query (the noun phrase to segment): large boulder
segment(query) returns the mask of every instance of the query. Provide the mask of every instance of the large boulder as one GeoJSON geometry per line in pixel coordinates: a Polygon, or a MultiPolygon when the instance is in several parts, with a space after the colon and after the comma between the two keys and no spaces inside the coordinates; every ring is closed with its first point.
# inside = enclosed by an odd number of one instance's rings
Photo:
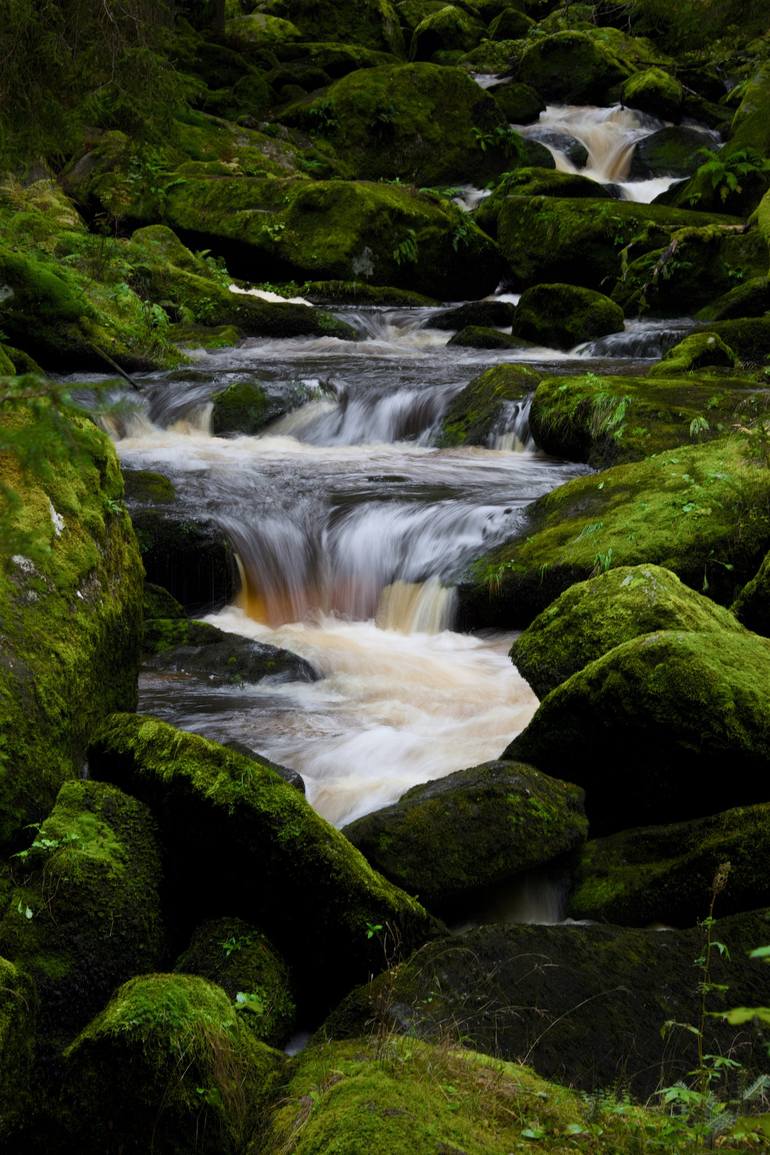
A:
{"type": "Polygon", "coordinates": [[[766,637],[770,637],[770,552],[765,557],[756,573],[746,584],[741,591],[732,608],[736,616],[747,628],[766,637]]]}
{"type": "Polygon", "coordinates": [[[331,42],[342,39],[352,44],[403,55],[404,43],[396,7],[392,0],[259,0],[257,10],[288,20],[298,27],[306,39],[331,42]],[[341,38],[339,33],[343,28],[345,35],[341,38]]]}
{"type": "Polygon", "coordinates": [[[596,291],[569,284],[538,284],[523,293],[517,306],[513,321],[512,334],[540,345],[562,349],[570,349],[582,342],[611,333],[624,331],[624,318],[622,309],[607,297],[596,291]]]}
{"type": "Polygon", "coordinates": [[[686,337],[666,353],[662,359],[648,371],[650,377],[663,378],[681,373],[691,373],[692,371],[712,366],[734,368],[737,362],[737,356],[716,333],[700,331],[686,337]]]}
{"type": "Polygon", "coordinates": [[[150,805],[157,817],[170,865],[168,884],[173,898],[171,905],[179,933],[187,933],[202,920],[232,913],[263,928],[288,962],[297,980],[297,993],[306,1005],[326,1005],[357,979],[383,964],[379,945],[367,936],[367,927],[390,925],[406,952],[433,933],[433,923],[420,905],[374,872],[345,838],[316,814],[301,795],[268,766],[192,734],[183,733],[155,719],[117,714],[102,727],[90,752],[91,772],[122,785],[150,805]]]}
{"type": "Polygon", "coordinates": [[[682,179],[691,175],[702,162],[704,152],[716,151],[717,145],[712,135],[692,128],[681,126],[674,126],[660,129],[641,139],[633,150],[629,174],[629,180],[643,180],[666,176],[682,179]]]}
{"type": "Polygon", "coordinates": [[[543,611],[513,643],[510,656],[519,671],[539,697],[543,698],[577,672],[618,645],[637,637],[660,630],[713,631],[725,630],[745,634],[744,629],[731,612],[685,586],[672,572],[655,565],[645,564],[634,567],[619,567],[572,586],[543,611]]]}
{"type": "Polygon", "coordinates": [[[653,66],[635,74],[627,79],[623,86],[621,96],[623,105],[649,114],[664,120],[677,121],[681,115],[684,98],[684,89],[679,81],[659,67],[653,66]]]}
{"type": "Polygon", "coordinates": [[[9,499],[2,517],[3,546],[0,555],[0,611],[3,637],[3,659],[0,663],[0,845],[30,822],[41,820],[49,812],[62,781],[80,774],[92,726],[113,710],[135,708],[142,614],[142,571],[136,540],[122,502],[123,482],[111,442],[89,421],[61,416],[42,400],[33,416],[25,408],[8,405],[8,439],[12,448],[0,454],[0,485],[9,499]]]}
{"type": "Polygon", "coordinates": [[[766,274],[750,278],[743,283],[735,286],[701,309],[697,315],[697,319],[704,322],[761,317],[770,312],[770,279],[766,274]]]}
{"type": "Polygon", "coordinates": [[[490,94],[495,100],[508,122],[518,125],[526,125],[537,121],[541,112],[545,110],[546,105],[539,93],[528,85],[510,82],[504,82],[491,86],[488,90],[490,94]]]}
{"type": "Polygon", "coordinates": [[[586,791],[586,809],[594,834],[607,833],[632,825],[672,822],[712,813],[734,806],[768,801],[770,790],[764,771],[770,752],[770,643],[747,632],[716,629],[702,631],[662,630],[625,641],[580,670],[546,696],[526,730],[507,747],[503,757],[530,762],[544,772],[581,785],[586,791]]]}
{"type": "Polygon", "coordinates": [[[410,789],[397,803],[356,820],[342,831],[374,867],[410,893],[415,893],[431,909],[445,913],[462,906],[466,911],[483,891],[575,849],[585,837],[586,825],[583,814],[581,792],[570,785],[554,781],[523,764],[491,762],[410,789]]]}
{"type": "Polygon", "coordinates": [[[522,56],[515,73],[515,79],[531,86],[553,103],[603,103],[612,89],[628,77],[631,70],[602,42],[583,31],[562,31],[552,35],[535,39],[522,56]]]}
{"type": "MultiPolygon", "coordinates": [[[[491,925],[427,945],[407,963],[351,994],[324,1025],[327,1038],[355,1037],[374,1026],[386,1036],[394,1032],[438,1041],[456,1037],[488,1054],[525,1063],[541,1074],[589,1092],[619,1087],[644,1101],[660,1087],[686,1077],[696,1060],[696,1046],[691,1029],[701,1021],[700,972],[693,964],[703,951],[704,930],[663,931],[597,926],[491,925]],[[663,1031],[669,1019],[685,1026],[663,1031]]],[[[728,985],[709,994],[706,1009],[715,1011],[738,1004],[766,1005],[768,977],[760,961],[747,958],[755,943],[768,941],[767,911],[718,920],[714,936],[726,945],[731,957],[713,956],[709,981],[728,985]]],[[[746,1074],[766,1070],[766,1053],[760,1034],[724,1026],[716,1017],[707,1016],[703,1023],[708,1053],[733,1054],[746,1074]]]]}
{"type": "Polygon", "coordinates": [[[33,978],[39,997],[39,1050],[49,1057],[66,1044],[105,1003],[116,986],[135,973],[154,969],[160,962],[165,941],[160,905],[161,864],[155,824],[146,806],[105,783],[79,780],[63,784],[54,809],[36,833],[31,845],[17,854],[17,883],[0,920],[0,952],[18,963],[33,978]]]}
{"type": "Polygon", "coordinates": [[[518,419],[523,418],[526,401],[538,384],[538,374],[525,365],[503,364],[487,370],[474,379],[454,397],[444,415],[436,443],[443,447],[458,445],[480,445],[489,447],[496,436],[515,428],[518,419]]]}
{"type": "Polygon", "coordinates": [[[315,681],[319,676],[309,663],[291,652],[269,644],[227,633],[208,623],[183,618],[163,619],[156,618],[145,622],[144,640],[145,654],[144,668],[184,675],[216,685],[239,685],[258,682],[266,678],[276,681],[315,681]]]}
{"type": "Polygon", "coordinates": [[[11,1145],[18,1132],[28,1121],[34,1109],[35,1090],[33,1082],[37,1000],[34,982],[22,967],[0,956],[0,1142],[11,1145]]]}
{"type": "Polygon", "coordinates": [[[448,4],[430,13],[417,25],[412,35],[410,47],[410,56],[413,60],[428,61],[442,53],[464,53],[474,49],[484,35],[485,29],[481,21],[462,8],[448,4]]]}
{"type": "Polygon", "coordinates": [[[576,478],[536,501],[529,509],[529,520],[516,537],[477,560],[460,587],[460,619],[464,625],[499,624],[522,627],[570,585],[611,568],[652,562],[673,571],[691,588],[706,591],[719,602],[731,602],[738,588],[754,575],[770,544],[770,480],[767,469],[751,456],[752,438],[735,436],[671,450],[632,464],[614,466],[598,475],[576,478]]]}
{"type": "Polygon", "coordinates": [[[262,1134],[273,1099],[280,1089],[285,1058],[254,1038],[223,989],[195,975],[149,974],[132,979],[116,991],[112,999],[67,1050],[63,1098],[58,1123],[71,1149],[94,1155],[114,1150],[117,1135],[122,1149],[155,1151],[164,1155],[187,1155],[191,1150],[206,1155],[236,1155],[262,1134]]]}
{"type": "Polygon", "coordinates": [[[716,902],[722,915],[751,910],[770,901],[770,803],[759,805],[739,808],[688,822],[627,830],[586,843],[580,860],[568,906],[571,917],[636,926],[655,924],[694,926],[709,909],[716,876],[724,862],[730,865],[716,902]]]}

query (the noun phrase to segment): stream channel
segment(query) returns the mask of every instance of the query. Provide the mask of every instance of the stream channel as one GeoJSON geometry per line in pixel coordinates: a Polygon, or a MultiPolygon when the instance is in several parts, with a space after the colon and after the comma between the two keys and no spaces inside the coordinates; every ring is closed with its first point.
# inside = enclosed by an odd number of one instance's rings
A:
{"type": "MultiPolygon", "coordinates": [[[[115,433],[120,456],[126,467],[159,470],[173,479],[183,510],[219,521],[234,544],[242,567],[243,587],[237,603],[207,617],[218,628],[286,648],[306,658],[322,676],[316,683],[264,681],[254,685],[218,686],[180,674],[145,673],[140,685],[140,710],[220,741],[237,741],[303,774],[310,803],[336,826],[395,801],[410,786],[495,758],[532,715],[538,701],[508,659],[511,634],[464,635],[453,631],[453,585],[471,560],[518,529],[532,500],[588,468],[547,458],[528,439],[527,406],[511,406],[486,448],[437,449],[433,442],[443,414],[454,396],[489,364],[525,359],[524,354],[446,347],[451,334],[431,328],[431,309],[335,310],[361,335],[356,342],[333,339],[247,340],[237,347],[194,355],[189,369],[142,378],[143,395],[115,433]],[[233,381],[246,378],[294,391],[304,402],[257,437],[214,437],[209,434],[210,396],[233,381]]],[[[589,148],[588,176],[621,186],[626,199],[651,200],[670,180],[623,185],[634,143],[662,123],[623,109],[549,109],[528,132],[566,128],[589,148]]],[[[526,362],[550,373],[627,372],[644,367],[676,341],[689,322],[627,322],[626,332],[565,353],[527,349],[526,362]]],[[[507,917],[554,922],[559,916],[552,897],[543,896],[530,907],[517,906],[507,917]]],[[[565,154],[553,149],[558,167],[569,168],[565,154]]]]}

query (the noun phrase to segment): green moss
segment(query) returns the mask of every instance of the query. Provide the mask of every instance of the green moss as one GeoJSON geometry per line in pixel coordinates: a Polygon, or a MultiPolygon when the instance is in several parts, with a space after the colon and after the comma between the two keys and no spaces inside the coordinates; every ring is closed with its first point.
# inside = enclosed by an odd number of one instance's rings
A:
{"type": "Polygon", "coordinates": [[[302,295],[313,302],[323,304],[368,304],[384,306],[429,307],[437,304],[433,298],[407,290],[386,286],[371,285],[361,281],[344,281],[328,280],[307,282],[301,287],[302,295]]]}
{"type": "Polygon", "coordinates": [[[231,433],[250,435],[257,433],[276,416],[283,412],[283,406],[272,401],[263,386],[259,382],[245,381],[231,383],[226,389],[214,394],[211,421],[211,432],[216,435],[231,433]]]}
{"type": "Polygon", "coordinates": [[[366,936],[367,924],[390,924],[399,932],[404,949],[430,935],[433,926],[421,906],[376,874],[345,838],[315,814],[301,795],[264,764],[150,718],[116,715],[100,732],[90,757],[92,772],[116,781],[149,803],[159,819],[166,844],[177,864],[172,908],[180,925],[197,925],[201,919],[229,912],[263,927],[287,959],[298,980],[298,992],[307,1001],[330,1001],[356,979],[381,964],[381,951],[366,936]],[[312,953],[305,948],[309,937],[314,942],[312,953]]]}
{"type": "Polygon", "coordinates": [[[586,811],[595,833],[607,833],[630,825],[676,821],[747,803],[764,801],[760,770],[770,751],[770,644],[754,635],[726,629],[698,631],[664,630],[623,642],[570,677],[547,696],[527,728],[509,745],[504,756],[528,761],[546,773],[568,778],[586,789],[586,811]]]}
{"type": "Polygon", "coordinates": [[[507,333],[502,333],[497,329],[481,326],[466,326],[450,338],[448,344],[457,346],[484,349],[518,349],[526,347],[527,343],[507,333]]]}
{"type": "Polygon", "coordinates": [[[404,42],[395,6],[390,0],[269,0],[268,4],[261,4],[260,8],[276,16],[288,18],[298,26],[307,39],[334,41],[341,39],[352,45],[387,51],[399,55],[404,55],[404,42]],[[340,30],[344,30],[344,37],[340,37],[340,30]]]}
{"type": "MultiPolygon", "coordinates": [[[[0,454],[0,478],[8,490],[4,521],[5,547],[0,574],[0,616],[3,622],[5,660],[0,665],[0,843],[7,841],[24,823],[41,819],[49,809],[63,780],[79,774],[89,733],[98,720],[116,707],[132,709],[135,704],[141,618],[142,574],[136,541],[122,503],[123,483],[115,454],[107,438],[92,424],[74,419],[56,424],[56,436],[48,451],[50,459],[23,473],[11,453],[0,454]]],[[[36,413],[34,423],[42,430],[51,416],[45,404],[36,413]]],[[[33,416],[16,413],[20,429],[32,427],[33,416]]]]}
{"type": "Polygon", "coordinates": [[[430,61],[437,53],[451,51],[468,52],[475,48],[485,33],[484,25],[466,11],[452,4],[448,4],[424,17],[413,31],[409,54],[411,59],[421,61],[430,61]]]}
{"type": "Polygon", "coordinates": [[[145,582],[143,600],[143,615],[146,622],[152,619],[181,619],[185,617],[184,610],[180,603],[164,588],[149,582],[145,582]]]}
{"type": "Polygon", "coordinates": [[[124,475],[126,499],[130,501],[145,505],[162,505],[174,503],[177,497],[175,486],[167,476],[156,471],[146,470],[127,470],[124,475]]]}
{"type": "Polygon", "coordinates": [[[669,176],[681,179],[688,177],[703,163],[703,154],[715,151],[717,146],[712,136],[704,131],[684,126],[671,126],[659,130],[645,137],[636,145],[631,160],[629,179],[640,180],[669,176]]]}
{"type": "Polygon", "coordinates": [[[242,1021],[259,1040],[272,1045],[283,1044],[292,1032],[295,1016],[295,1007],[290,988],[287,968],[264,935],[253,926],[238,919],[223,918],[201,925],[195,932],[189,946],[178,959],[174,969],[178,972],[196,974],[219,985],[229,997],[242,1021]]]}
{"type": "Polygon", "coordinates": [[[716,334],[702,331],[685,338],[665,354],[661,361],[652,367],[649,372],[649,377],[663,377],[684,373],[710,366],[736,367],[737,359],[735,354],[716,334]]]}
{"type": "Polygon", "coordinates": [[[508,407],[522,403],[538,384],[538,375],[531,369],[522,365],[500,365],[487,370],[468,384],[452,401],[445,414],[436,443],[442,447],[467,444],[472,445],[485,445],[493,437],[497,426],[503,421],[508,407]]]}
{"type": "Polygon", "coordinates": [[[34,1092],[32,1082],[35,1045],[37,998],[33,982],[22,968],[0,957],[0,1140],[7,1143],[32,1113],[34,1092]]]}
{"type": "Polygon", "coordinates": [[[516,74],[516,79],[531,86],[551,101],[569,103],[602,103],[612,89],[630,74],[630,68],[616,56],[612,49],[604,45],[599,38],[581,31],[564,31],[535,40],[527,49],[520,60],[516,74]]]}
{"type": "Polygon", "coordinates": [[[723,340],[740,358],[743,363],[765,367],[767,363],[767,351],[770,346],[770,317],[763,317],[735,319],[710,322],[705,328],[723,340]]]}
{"type": "Polygon", "coordinates": [[[538,344],[568,350],[585,340],[624,330],[624,319],[622,309],[605,296],[593,290],[569,284],[540,284],[525,290],[517,306],[513,321],[513,335],[538,344]]]}
{"type": "Polygon", "coordinates": [[[104,1010],[86,1028],[65,1053],[65,1103],[60,1122],[69,1142],[90,1153],[109,1149],[116,1133],[138,1150],[147,1148],[182,1155],[193,1150],[218,1155],[235,1155],[262,1129],[271,1100],[281,1086],[283,1057],[257,1041],[241,1021],[222,989],[192,975],[148,974],[133,979],[118,990],[104,1010]]]}
{"type": "Polygon", "coordinates": [[[596,476],[578,478],[552,491],[532,505],[526,532],[487,555],[472,570],[472,582],[459,590],[466,615],[473,619],[524,625],[570,585],[609,568],[652,562],[675,572],[686,584],[724,602],[732,601],[736,588],[754,574],[770,543],[770,482],[765,468],[750,459],[750,440],[732,437],[672,450],[633,464],[615,466],[596,476]]]}
{"type": "Polygon", "coordinates": [[[492,762],[410,789],[396,804],[368,815],[347,826],[343,832],[378,870],[409,892],[417,894],[428,907],[444,913],[460,905],[470,906],[474,895],[576,848],[587,833],[580,791],[539,774],[528,765],[492,762]]]}
{"type": "Polygon", "coordinates": [[[766,637],[770,637],[770,552],[762,562],[757,572],[742,589],[732,608],[737,617],[746,627],[766,637]]]}
{"type": "Polygon", "coordinates": [[[234,41],[242,43],[245,48],[252,45],[260,47],[274,46],[286,41],[300,40],[302,34],[299,28],[288,20],[257,12],[246,15],[242,15],[229,20],[226,26],[226,32],[234,41]]]}
{"type": "Polygon", "coordinates": [[[704,322],[760,317],[770,311],[770,280],[767,275],[750,278],[743,283],[732,288],[698,312],[697,319],[704,322]]]}
{"type": "Polygon", "coordinates": [[[48,1054],[70,1041],[91,1016],[100,1009],[116,985],[138,971],[153,969],[160,959],[164,936],[159,903],[160,855],[153,821],[146,807],[111,786],[92,781],[72,781],[62,786],[54,809],[38,830],[30,847],[16,857],[16,875],[19,882],[0,922],[0,950],[16,960],[34,979],[40,998],[40,1045],[48,1054]]]}
{"type": "Polygon", "coordinates": [[[198,646],[218,643],[226,637],[224,632],[205,622],[191,620],[184,617],[166,618],[162,616],[145,620],[143,648],[146,655],[160,655],[179,646],[198,646]]]}
{"type": "Polygon", "coordinates": [[[16,373],[15,365],[8,352],[4,347],[0,346],[0,376],[14,376],[16,373]]]}
{"type": "Polygon", "coordinates": [[[755,149],[763,156],[770,154],[770,63],[765,61],[758,65],[743,89],[742,99],[733,120],[728,148],[731,153],[748,147],[755,149]]]}
{"type": "Polygon", "coordinates": [[[527,124],[535,122],[545,108],[545,104],[540,95],[528,85],[516,83],[506,83],[492,88],[490,92],[509,123],[518,124],[527,124]]]}
{"type": "Polygon", "coordinates": [[[766,869],[770,847],[770,806],[766,804],[735,809],[690,822],[630,830],[588,843],[583,850],[569,907],[571,916],[629,925],[648,925],[659,921],[668,925],[694,925],[709,908],[713,881],[722,862],[731,864],[725,887],[719,892],[719,909],[723,916],[768,905],[770,898],[770,881],[766,869]]]}
{"type": "Polygon", "coordinates": [[[680,82],[668,73],[654,66],[634,74],[624,83],[622,90],[622,102],[624,106],[638,109],[665,120],[677,120],[681,112],[684,96],[684,91],[680,82]]]}
{"type": "Polygon", "coordinates": [[[543,611],[513,643],[510,658],[540,698],[590,663],[621,643],[654,631],[674,629],[691,631],[726,630],[743,633],[743,629],[732,613],[683,585],[673,573],[654,565],[641,565],[634,567],[619,567],[572,586],[543,611]]]}

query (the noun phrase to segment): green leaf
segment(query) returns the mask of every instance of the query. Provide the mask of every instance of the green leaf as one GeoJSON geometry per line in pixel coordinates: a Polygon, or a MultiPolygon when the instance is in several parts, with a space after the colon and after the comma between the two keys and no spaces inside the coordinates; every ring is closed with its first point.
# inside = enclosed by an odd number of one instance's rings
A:
{"type": "Polygon", "coordinates": [[[770,1007],[737,1007],[721,1013],[720,1017],[731,1025],[742,1025],[755,1019],[764,1024],[770,1025],[770,1007]]]}

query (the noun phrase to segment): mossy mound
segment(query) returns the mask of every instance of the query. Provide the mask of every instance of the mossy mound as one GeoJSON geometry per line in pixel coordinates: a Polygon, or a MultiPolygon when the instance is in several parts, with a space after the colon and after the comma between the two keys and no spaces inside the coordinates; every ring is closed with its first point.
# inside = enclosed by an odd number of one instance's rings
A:
{"type": "Polygon", "coordinates": [[[509,123],[520,125],[526,125],[537,121],[541,112],[545,110],[546,105],[539,93],[529,85],[512,82],[494,85],[488,90],[509,123]]]}
{"type": "Polygon", "coordinates": [[[370,970],[382,965],[381,950],[367,935],[368,925],[391,925],[406,951],[432,934],[433,924],[420,905],[375,873],[357,851],[268,766],[192,734],[183,733],[155,719],[117,714],[101,730],[89,756],[92,772],[122,784],[149,804],[157,816],[173,871],[169,881],[177,925],[191,929],[203,919],[230,913],[264,928],[288,962],[297,980],[297,994],[307,1004],[327,1004],[370,970]],[[307,952],[307,939],[313,942],[313,952],[307,952]]]}
{"type": "Polygon", "coordinates": [[[588,1105],[577,1093],[539,1079],[529,1068],[495,1060],[453,1044],[438,1046],[392,1035],[381,1044],[367,1036],[348,1041],[317,1043],[302,1053],[265,1140],[267,1150],[280,1151],[290,1146],[295,1155],[318,1155],[322,1152],[356,1155],[365,1151],[427,1155],[462,1152],[466,1155],[508,1155],[535,1141],[538,1149],[555,1155],[563,1151],[589,1152],[594,1144],[590,1128],[600,1125],[604,1143],[617,1155],[631,1154],[642,1129],[651,1151],[656,1150],[659,1123],[654,1114],[628,1104],[623,1111],[613,1111],[614,1101],[588,1105]]]}
{"type": "Polygon", "coordinates": [[[766,867],[770,858],[770,804],[738,808],[690,822],[628,830],[588,843],[584,848],[568,904],[571,917],[638,926],[660,923],[678,926],[694,926],[710,907],[714,880],[723,863],[730,863],[724,886],[719,890],[718,907],[723,916],[753,909],[770,901],[770,875],[766,867]]]}
{"type": "MultiPolygon", "coordinates": [[[[606,199],[538,197],[507,197],[501,206],[498,217],[498,243],[516,281],[525,285],[541,281],[576,283],[596,289],[614,283],[622,274],[622,251],[626,251],[625,259],[668,244],[672,234],[683,227],[700,227],[721,219],[661,205],[646,205],[606,199]]],[[[738,223],[730,218],[720,218],[728,225],[738,223]]]]}
{"type": "Polygon", "coordinates": [[[570,349],[584,341],[611,333],[624,331],[624,318],[622,309],[607,297],[596,291],[569,284],[540,284],[525,290],[517,306],[513,321],[513,335],[551,348],[570,349]]]}
{"type": "Polygon", "coordinates": [[[684,90],[681,83],[674,77],[655,65],[645,70],[634,74],[623,84],[621,95],[623,105],[647,113],[664,120],[677,121],[681,115],[684,97],[684,90]]]}
{"type": "Polygon", "coordinates": [[[757,572],[742,589],[732,608],[736,616],[747,628],[766,637],[770,637],[770,552],[762,562],[757,572]]]}
{"type": "Polygon", "coordinates": [[[268,393],[259,382],[247,381],[237,381],[213,395],[213,406],[211,418],[211,430],[214,435],[233,433],[238,434],[253,435],[285,411],[268,393]]]}
{"type": "Polygon", "coordinates": [[[515,72],[515,79],[531,86],[551,102],[574,103],[602,103],[613,88],[627,78],[631,69],[597,38],[580,31],[564,31],[535,40],[524,53],[515,72]]]}
{"type": "MultiPolygon", "coordinates": [[[[686,1024],[699,1022],[699,974],[692,962],[703,952],[703,930],[663,931],[598,926],[540,925],[489,925],[427,945],[406,963],[351,994],[332,1015],[324,1027],[327,1038],[355,1037],[374,1026],[387,1038],[392,1032],[434,1040],[454,1038],[502,1059],[524,1061],[546,1078],[553,1078],[588,1092],[613,1087],[646,1101],[660,1086],[676,1082],[691,1070],[695,1052],[692,1033],[660,1031],[667,1018],[686,1024]]],[[[713,958],[712,982],[729,984],[728,991],[709,998],[709,1009],[717,1010],[747,1000],[747,1006],[766,1003],[767,977],[761,962],[746,957],[757,941],[766,942],[770,924],[765,911],[718,920],[713,935],[729,949],[731,958],[713,958]]],[[[766,1056],[759,1032],[750,1036],[707,1015],[705,1030],[709,1053],[732,1054],[744,1062],[743,1072],[765,1070],[766,1056]]],[[[602,1139],[600,1149],[616,1151],[615,1142],[602,1139]]],[[[670,1131],[661,1151],[670,1150],[670,1131]]],[[[553,1152],[571,1149],[561,1143],[553,1152]]],[[[682,1150],[698,1150],[698,1143],[682,1150]]]]}
{"type": "Polygon", "coordinates": [[[615,466],[597,476],[576,478],[539,499],[530,508],[526,532],[490,552],[471,569],[468,581],[459,587],[463,623],[525,625],[570,585],[610,568],[652,562],[673,571],[691,588],[707,591],[716,601],[730,603],[737,589],[755,573],[770,544],[770,477],[759,459],[752,460],[754,440],[750,435],[718,439],[701,445],[684,446],[635,463],[615,466]]]}
{"type": "Polygon", "coordinates": [[[239,589],[240,579],[231,543],[219,525],[211,520],[196,520],[164,507],[135,506],[132,502],[131,515],[148,581],[166,588],[189,612],[203,612],[231,601],[239,589]]]}
{"type": "Polygon", "coordinates": [[[587,828],[582,808],[582,793],[575,787],[550,779],[524,764],[490,762],[408,790],[397,803],[356,820],[342,831],[375,868],[407,891],[416,894],[431,909],[444,914],[461,907],[467,910],[483,891],[575,849],[584,840],[587,828]]]}
{"type": "Polygon", "coordinates": [[[103,1005],[116,986],[135,973],[156,968],[165,944],[160,905],[160,855],[154,822],[146,806],[112,786],[92,781],[74,781],[63,784],[52,813],[40,826],[30,847],[17,855],[17,885],[0,922],[0,950],[33,977],[40,1001],[39,1049],[49,1055],[66,1044],[103,1005]]]}
{"type": "Polygon", "coordinates": [[[756,390],[756,382],[734,376],[726,379],[705,374],[678,379],[679,363],[665,360],[645,377],[623,376],[607,377],[590,373],[575,377],[547,378],[537,386],[530,414],[531,432],[538,446],[548,453],[601,468],[637,460],[676,446],[707,441],[724,435],[737,422],[749,422],[768,411],[768,399],[756,390]]]}
{"type": "Polygon", "coordinates": [[[122,502],[123,482],[111,442],[89,421],[60,417],[43,401],[33,413],[8,405],[7,424],[21,441],[35,435],[35,457],[25,470],[10,451],[0,454],[0,480],[9,499],[2,517],[3,541],[0,595],[4,658],[0,666],[0,845],[26,824],[43,818],[51,807],[62,780],[79,775],[90,732],[97,721],[116,708],[134,709],[140,648],[142,576],[137,543],[122,502]]]}
{"type": "Polygon", "coordinates": [[[497,327],[510,329],[514,314],[514,306],[504,301],[492,300],[471,302],[431,315],[428,321],[428,327],[446,331],[459,331],[467,327],[497,327]]]}
{"type": "Polygon", "coordinates": [[[503,756],[529,762],[546,773],[578,783],[586,789],[586,808],[594,833],[607,833],[635,824],[679,821],[739,805],[765,801],[766,789],[761,769],[770,754],[770,643],[749,633],[718,629],[702,631],[662,630],[622,643],[569,678],[544,699],[527,729],[508,746],[503,756]]]}
{"type": "Polygon", "coordinates": [[[643,138],[634,148],[629,173],[629,180],[642,180],[668,176],[681,179],[690,176],[701,164],[703,151],[715,151],[718,146],[710,134],[685,126],[674,126],[661,129],[643,138]]]}
{"type": "Polygon", "coordinates": [[[183,606],[166,589],[150,582],[144,582],[143,611],[145,623],[153,619],[183,619],[185,616],[183,606]]]}
{"type": "Polygon", "coordinates": [[[572,586],[541,613],[514,642],[510,654],[513,662],[538,696],[543,698],[577,672],[618,645],[637,637],[661,630],[712,631],[725,629],[743,634],[743,629],[732,613],[685,586],[673,573],[654,564],[633,567],[619,567],[572,586]]]}
{"type": "Polygon", "coordinates": [[[204,680],[214,685],[239,685],[258,682],[266,678],[276,681],[315,681],[318,676],[312,666],[302,658],[278,647],[229,634],[208,623],[186,619],[156,619],[145,622],[145,652],[152,655],[145,663],[145,668],[172,672],[204,680]]]}
{"type": "Polygon", "coordinates": [[[319,304],[336,304],[417,307],[431,307],[437,303],[433,298],[401,288],[371,285],[361,281],[351,281],[327,280],[325,281],[310,281],[302,285],[302,293],[305,298],[319,304]]]}
{"type": "Polygon", "coordinates": [[[449,341],[448,345],[482,349],[514,349],[521,348],[523,344],[521,340],[506,333],[503,333],[496,329],[482,326],[467,326],[452,336],[449,341]]]}
{"type": "Polygon", "coordinates": [[[505,8],[490,21],[488,30],[490,38],[494,40],[515,40],[525,38],[535,25],[535,21],[515,4],[505,8]]]}
{"type": "Polygon", "coordinates": [[[9,1142],[34,1111],[33,1067],[35,1052],[35,1039],[37,999],[34,983],[22,968],[4,958],[0,958],[0,1141],[9,1142]]]}
{"type": "Polygon", "coordinates": [[[770,278],[766,275],[751,278],[729,290],[716,300],[701,309],[697,315],[698,320],[705,322],[747,318],[761,317],[770,312],[770,278]]]}
{"type": "Polygon", "coordinates": [[[485,28],[481,21],[462,8],[447,4],[423,18],[413,31],[409,54],[411,59],[419,61],[430,61],[436,54],[451,52],[465,53],[475,48],[485,33],[485,28]]]}
{"type": "Polygon", "coordinates": [[[360,70],[337,81],[318,100],[294,106],[280,115],[282,123],[299,126],[328,140],[356,179],[400,178],[419,186],[439,185],[464,179],[483,181],[506,167],[506,158],[515,154],[520,138],[508,128],[504,117],[494,100],[478,87],[463,69],[423,63],[360,70]]]}
{"type": "Polygon", "coordinates": [[[759,65],[742,90],[742,98],[732,121],[728,151],[734,153],[747,148],[755,149],[762,156],[767,157],[770,153],[770,62],[764,61],[759,65]]]}
{"type": "Polygon", "coordinates": [[[461,445],[488,445],[491,438],[510,424],[521,410],[522,405],[535,388],[539,379],[535,371],[523,365],[498,365],[479,375],[454,397],[445,414],[435,443],[442,447],[461,445]]]}
{"type": "Polygon", "coordinates": [[[302,36],[300,29],[290,21],[282,18],[257,12],[246,15],[239,15],[228,20],[225,29],[227,35],[232,41],[241,46],[244,50],[251,46],[262,48],[269,47],[278,47],[281,43],[300,40],[302,36]]]}
{"type": "Polygon", "coordinates": [[[160,505],[173,504],[177,499],[176,489],[172,481],[165,475],[156,471],[127,469],[124,474],[126,500],[130,503],[135,503],[143,505],[160,505]]]}
{"type": "Polygon", "coordinates": [[[767,363],[767,351],[770,346],[770,316],[761,316],[710,322],[704,327],[707,332],[715,334],[725,342],[738,356],[745,365],[752,365],[764,368],[767,363]]]}
{"type": "MultiPolygon", "coordinates": [[[[609,189],[595,181],[577,173],[563,173],[552,167],[541,167],[542,162],[538,160],[533,163],[503,174],[490,195],[482,200],[474,212],[474,219],[483,230],[493,237],[498,236],[498,220],[502,206],[508,197],[520,198],[535,197],[614,199],[609,189]]],[[[530,147],[538,144],[534,141],[529,141],[530,147]]]]}
{"type": "Polygon", "coordinates": [[[174,970],[187,974],[195,974],[216,984],[224,990],[243,1022],[259,1040],[270,1045],[280,1045],[289,1037],[294,1025],[295,1009],[286,966],[263,934],[253,926],[235,918],[221,918],[204,924],[196,929],[189,946],[178,958],[174,970]]]}
{"type": "Polygon", "coordinates": [[[258,10],[289,20],[297,26],[308,39],[331,42],[342,39],[354,46],[386,51],[399,55],[404,55],[404,43],[396,7],[390,0],[260,0],[257,6],[258,10]],[[340,37],[340,30],[344,30],[344,37],[340,37]]]}
{"type": "Polygon", "coordinates": [[[165,1155],[187,1155],[192,1150],[210,1155],[234,1155],[261,1133],[273,1097],[278,1093],[283,1075],[283,1056],[254,1039],[223,990],[197,976],[150,973],[133,979],[118,990],[104,1010],[86,1028],[67,1050],[61,1126],[70,1144],[93,1155],[114,1149],[116,1134],[123,1145],[137,1151],[151,1149],[165,1155]]]}
{"type": "Polygon", "coordinates": [[[665,377],[713,366],[734,368],[738,358],[717,334],[700,331],[685,338],[667,352],[661,360],[649,370],[649,377],[665,377]]]}

